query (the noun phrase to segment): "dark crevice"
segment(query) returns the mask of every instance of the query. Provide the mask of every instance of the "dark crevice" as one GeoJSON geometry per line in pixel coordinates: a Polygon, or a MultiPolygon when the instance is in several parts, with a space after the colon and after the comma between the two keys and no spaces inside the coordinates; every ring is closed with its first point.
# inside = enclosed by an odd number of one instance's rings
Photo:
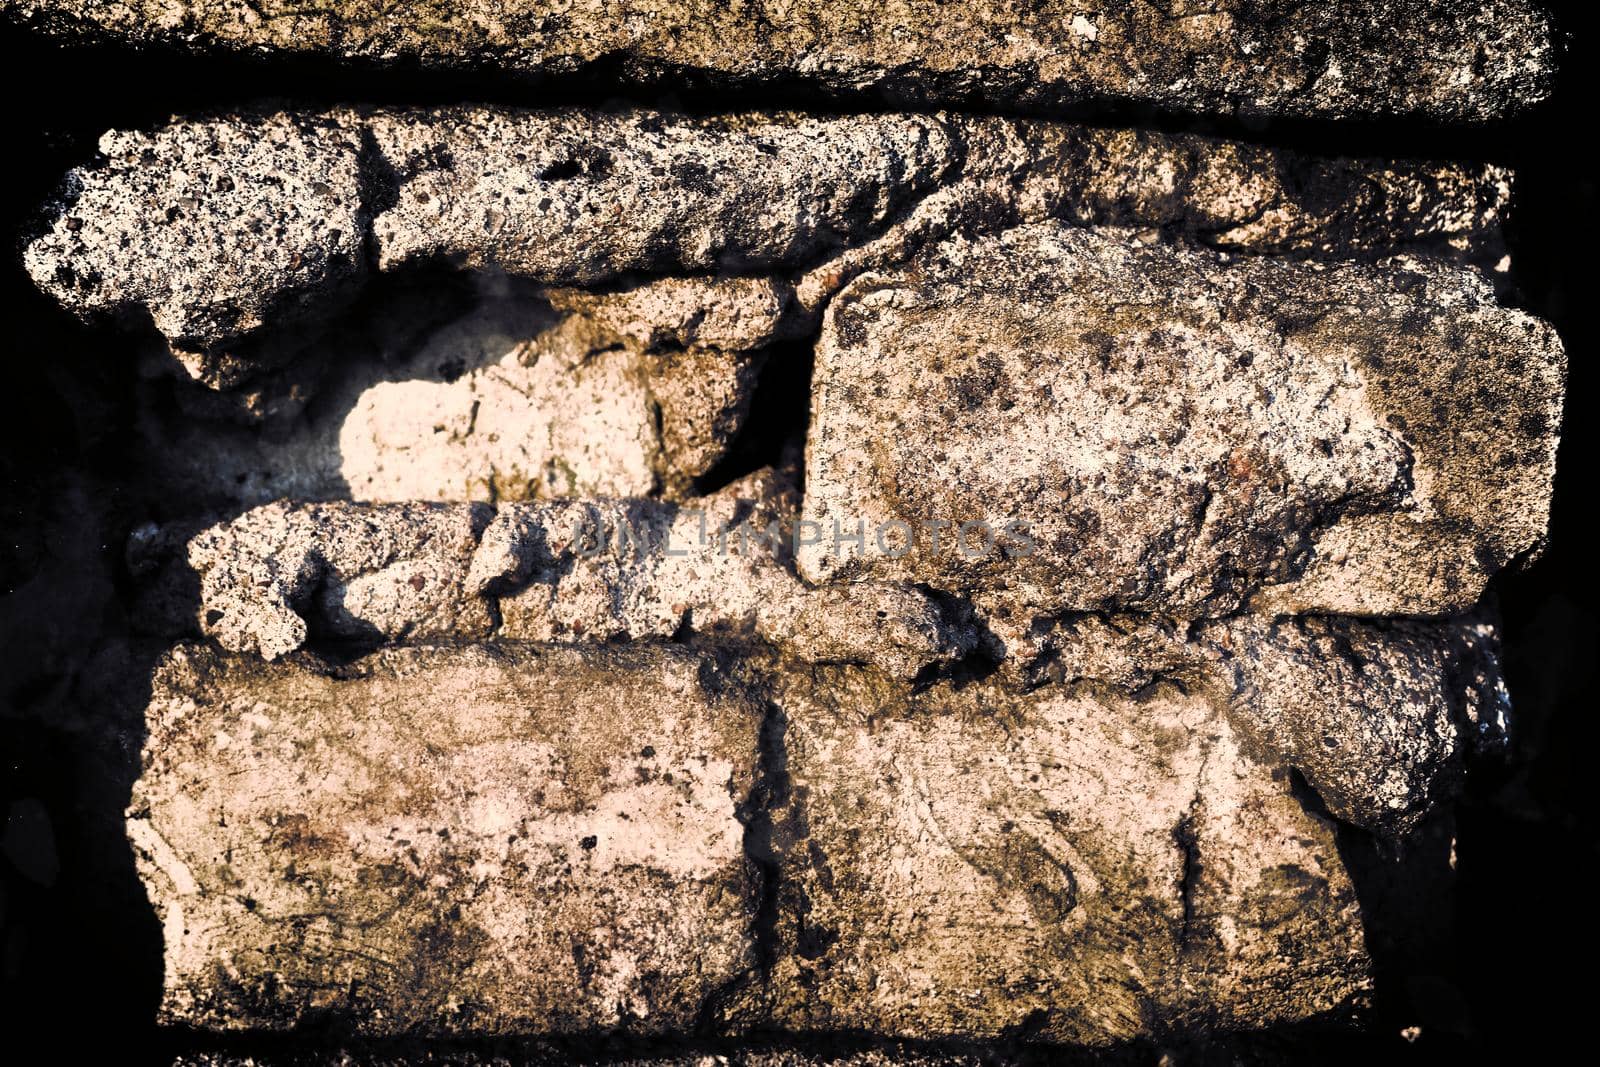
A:
{"type": "Polygon", "coordinates": [[[743,818],[746,830],[744,842],[746,857],[758,873],[759,889],[751,929],[755,955],[754,988],[749,991],[761,1001],[769,997],[773,974],[782,950],[782,935],[779,928],[781,901],[782,858],[778,843],[779,824],[791,799],[787,746],[788,719],[783,709],[770,699],[766,703],[758,740],[757,783],[743,818]]]}
{"type": "Polygon", "coordinates": [[[810,342],[786,341],[769,348],[751,397],[749,411],[741,429],[717,464],[693,481],[691,491],[695,495],[707,495],[765,467],[783,465],[786,455],[797,454],[805,438],[810,418],[810,396],[814,356],[810,342]]]}
{"type": "Polygon", "coordinates": [[[1181,871],[1179,885],[1181,908],[1181,925],[1178,932],[1177,945],[1180,954],[1187,950],[1195,926],[1196,912],[1195,898],[1202,872],[1202,863],[1196,826],[1196,813],[1203,800],[1198,794],[1173,830],[1173,837],[1181,857],[1181,871]]]}
{"type": "Polygon", "coordinates": [[[1390,841],[1334,817],[1316,790],[1298,770],[1285,771],[1290,791],[1308,813],[1332,828],[1339,859],[1352,881],[1359,904],[1364,937],[1375,980],[1374,1032],[1394,1032],[1420,1023],[1433,1032],[1435,1043],[1470,1037],[1474,1029],[1466,1017],[1466,1004],[1454,977],[1459,964],[1452,936],[1453,906],[1455,902],[1454,845],[1454,812],[1441,806],[1402,842],[1390,841]]]}
{"type": "Polygon", "coordinates": [[[383,152],[371,130],[364,126],[359,130],[360,146],[357,158],[357,178],[360,200],[359,219],[363,232],[363,251],[369,269],[376,269],[380,257],[373,226],[374,221],[397,204],[404,179],[383,152]]]}
{"type": "Polygon", "coordinates": [[[924,583],[917,583],[913,586],[930,600],[938,610],[943,629],[951,633],[970,633],[973,637],[973,647],[963,655],[953,660],[932,662],[919,671],[912,684],[913,693],[921,692],[940,684],[947,684],[956,691],[986,679],[998,672],[1008,653],[997,636],[991,631],[969,599],[924,583]]]}

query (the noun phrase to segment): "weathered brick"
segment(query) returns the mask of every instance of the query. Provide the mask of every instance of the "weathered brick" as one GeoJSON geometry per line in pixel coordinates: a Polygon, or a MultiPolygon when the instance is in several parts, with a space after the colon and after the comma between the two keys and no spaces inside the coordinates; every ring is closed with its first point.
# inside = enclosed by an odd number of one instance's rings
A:
{"type": "Polygon", "coordinates": [[[898,207],[934,185],[953,161],[954,142],[935,118],[914,115],[816,118],[793,114],[693,117],[641,111],[454,108],[284,113],[175,122],[150,133],[115,130],[102,138],[100,159],[68,175],[50,229],[30,244],[23,258],[36,283],[78,314],[148,315],[174,348],[189,353],[225,352],[272,320],[280,326],[303,312],[339,306],[352,284],[371,273],[442,261],[564,287],[605,284],[639,271],[662,273],[748,271],[791,265],[880,230],[898,207]],[[129,261],[128,246],[164,263],[159,273],[129,261]],[[273,205],[274,188],[289,199],[273,205]]]}
{"type": "Polygon", "coordinates": [[[1248,609],[1272,613],[1443,614],[1470,609],[1490,576],[1544,543],[1567,362],[1549,325],[1498,304],[1480,275],[1412,260],[1381,268],[1268,261],[1141,244],[1127,235],[1041,223],[991,238],[953,239],[925,251],[907,268],[863,275],[832,302],[819,343],[802,515],[817,537],[797,558],[802,575],[814,581],[863,578],[911,581],[970,596],[1013,635],[1037,616],[1062,611],[1146,611],[1193,618],[1248,609]],[[836,540],[865,524],[866,550],[836,540]]]}
{"type": "Polygon", "coordinates": [[[214,1029],[284,1029],[327,1016],[369,1033],[681,1032],[716,1013],[716,994],[744,978],[755,964],[756,871],[745,855],[743,813],[755,784],[761,705],[711,661],[680,650],[502,646],[385,650],[342,669],[235,657],[181,644],[161,663],[154,678],[143,772],[129,807],[128,834],[165,932],[163,1022],[214,1029]]]}

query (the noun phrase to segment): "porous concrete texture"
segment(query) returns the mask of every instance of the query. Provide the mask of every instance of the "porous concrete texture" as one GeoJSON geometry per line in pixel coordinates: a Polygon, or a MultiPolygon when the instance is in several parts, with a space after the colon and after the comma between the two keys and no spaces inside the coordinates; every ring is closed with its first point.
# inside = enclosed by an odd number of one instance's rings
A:
{"type": "Polygon", "coordinates": [[[717,995],[755,967],[756,870],[745,857],[743,811],[755,785],[760,706],[714,662],[680,650],[500,647],[386,650],[345,669],[276,664],[180,644],[159,666],[153,684],[143,773],[130,804],[128,831],[165,934],[164,1021],[207,1028],[283,1030],[332,1011],[375,1033],[676,1032],[714,1011],[717,995]]]}
{"type": "Polygon", "coordinates": [[[1126,233],[1039,223],[982,239],[950,238],[902,269],[861,275],[831,303],[818,345],[802,515],[814,534],[797,559],[812,582],[868,577],[919,582],[973,597],[1012,628],[1026,628],[1030,616],[1062,611],[1136,610],[1194,617],[1239,611],[1432,615],[1470,610],[1493,573],[1537,550],[1545,536],[1564,388],[1565,352],[1547,324],[1500,305],[1477,273],[1404,259],[1381,267],[1271,262],[1143,244],[1126,233]]]}
{"type": "Polygon", "coordinates": [[[72,309],[143,315],[180,350],[201,350],[260,329],[267,320],[293,313],[295,303],[347,289],[366,272],[365,229],[369,206],[363,203],[360,133],[331,119],[308,121],[282,114],[166,126],[152,133],[110,131],[98,142],[100,165],[67,175],[52,232],[24,253],[24,263],[37,282],[72,309]]]}
{"type": "MultiPolygon", "coordinates": [[[[274,660],[304,645],[315,623],[327,638],[348,640],[409,638],[486,637],[495,623],[486,603],[462,592],[482,531],[493,515],[487,507],[404,504],[385,507],[339,503],[293,506],[279,503],[252,509],[229,523],[204,529],[182,543],[183,561],[199,580],[199,623],[225,648],[274,660]]],[[[163,556],[186,531],[146,527],[136,531],[129,552],[136,571],[153,569],[168,581],[175,566],[163,556]]]]}
{"type": "Polygon", "coordinates": [[[794,491],[782,474],[767,470],[682,507],[642,501],[589,502],[501,507],[486,532],[469,580],[473,588],[497,597],[501,636],[538,640],[667,638],[684,631],[761,638],[806,661],[870,663],[904,680],[975,650],[978,640],[970,621],[951,616],[927,593],[900,583],[868,582],[810,591],[796,578],[793,565],[794,491]]]}
{"type": "Polygon", "coordinates": [[[1519,110],[1547,95],[1555,51],[1546,15],[1527,0],[1448,0],[1178,3],[1139,0],[1096,5],[1055,2],[1023,8],[1003,3],[945,4],[930,0],[878,0],[846,6],[813,0],[731,5],[712,0],[618,0],[553,8],[530,0],[425,1],[399,17],[375,0],[345,0],[308,7],[281,0],[3,0],[0,11],[16,22],[71,39],[225,52],[307,55],[366,63],[482,68],[547,78],[575,75],[647,85],[684,83],[733,88],[798,85],[851,96],[869,93],[930,103],[946,100],[1033,107],[1136,103],[1170,110],[1343,118],[1379,115],[1479,122],[1519,110]]]}
{"type": "Polygon", "coordinates": [[[336,302],[337,281],[439,261],[566,286],[610,282],[629,272],[747,272],[789,264],[870,235],[904,202],[933,186],[953,160],[955,146],[936,120],[921,116],[815,118],[794,114],[687,117],[643,111],[521,111],[463,107],[420,111],[343,111],[183,121],[150,133],[111,133],[101,140],[99,161],[67,178],[51,228],[28,247],[23,260],[37,283],[78,313],[147,314],[176,349],[203,353],[235,345],[294,302],[336,302]],[[136,246],[165,261],[159,273],[125,253],[136,246]],[[280,187],[291,202],[274,212],[269,200],[280,187]]]}
{"type": "Polygon", "coordinates": [[[901,263],[925,246],[956,233],[973,236],[1055,217],[1091,226],[1114,225],[1137,229],[1144,240],[1160,238],[1247,254],[1269,254],[1328,259],[1374,258],[1406,251],[1471,262],[1500,277],[1510,268],[1501,229],[1514,175],[1498,165],[1370,159],[1331,159],[1233,141],[1139,129],[1114,129],[990,116],[950,115],[943,118],[964,149],[961,170],[880,236],[810,269],[796,285],[800,304],[813,311],[862,271],[901,263]]]}

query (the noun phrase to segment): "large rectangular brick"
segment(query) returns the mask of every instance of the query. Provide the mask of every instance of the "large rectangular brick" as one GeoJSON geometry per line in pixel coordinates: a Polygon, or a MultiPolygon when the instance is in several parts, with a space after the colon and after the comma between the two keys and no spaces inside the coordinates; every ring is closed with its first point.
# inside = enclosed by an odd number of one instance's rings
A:
{"type": "Polygon", "coordinates": [[[143,775],[134,788],[127,826],[147,889],[164,925],[163,1023],[220,1029],[283,1029],[330,1016],[369,1034],[557,1033],[614,1029],[679,1033],[716,1014],[716,995],[741,980],[756,963],[751,928],[759,897],[755,869],[745,856],[743,815],[755,783],[761,706],[709,660],[680,650],[516,646],[389,649],[340,669],[231,656],[181,644],[161,663],[154,677],[143,775]]]}

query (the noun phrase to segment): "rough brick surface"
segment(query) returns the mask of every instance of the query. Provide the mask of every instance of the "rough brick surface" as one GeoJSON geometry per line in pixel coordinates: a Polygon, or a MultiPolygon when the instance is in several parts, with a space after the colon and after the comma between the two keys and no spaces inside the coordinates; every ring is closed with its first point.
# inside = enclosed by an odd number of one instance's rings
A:
{"type": "Polygon", "coordinates": [[[143,773],[130,805],[128,833],[165,932],[162,1020],[217,1029],[286,1029],[329,1012],[374,1033],[680,1032],[715,1010],[715,996],[755,966],[756,882],[743,848],[742,810],[754,788],[760,706],[710,661],[676,650],[488,648],[390,650],[339,670],[226,656],[182,644],[163,661],[154,679],[143,773]]]}
{"type": "Polygon", "coordinates": [[[200,578],[201,621],[206,631],[229,649],[275,659],[302,646],[310,635],[308,619],[336,638],[428,639],[485,637],[494,623],[485,603],[461,594],[481,532],[491,515],[485,507],[412,504],[379,507],[333,503],[299,508],[270,504],[246,513],[231,523],[203,530],[186,543],[187,561],[200,578]]]}
{"type": "Polygon", "coordinates": [[[1136,129],[1113,129],[989,116],[947,116],[944,120],[963,148],[961,170],[881,235],[807,271],[796,288],[801,305],[814,311],[857,274],[902,263],[921,248],[956,233],[971,237],[1049,218],[1138,229],[1143,237],[1169,239],[1242,253],[1331,259],[1370,258],[1407,251],[1475,263],[1502,275],[1509,268],[1501,226],[1514,176],[1497,165],[1318,157],[1233,141],[1136,129]]]}
{"type": "Polygon", "coordinates": [[[247,377],[234,383],[206,376],[196,385],[158,354],[147,361],[178,402],[141,408],[140,439],[146,466],[175,496],[214,508],[265,503],[276,499],[373,501],[504,501],[601,496],[681,495],[723,458],[745,424],[754,388],[771,346],[784,336],[788,288],[769,278],[666,279],[605,293],[546,289],[504,278],[482,278],[453,288],[416,280],[374,296],[358,315],[338,318],[329,330],[290,330],[252,360],[227,360],[247,377]]]}
{"type": "Polygon", "coordinates": [[[372,1034],[660,1032],[696,1025],[856,1031],[892,1037],[990,1038],[1025,1025],[1037,1039],[1094,1046],[1200,1024],[1252,1030],[1360,1007],[1373,979],[1353,877],[1322,809],[1401,840],[1447,807],[1469,736],[1494,712],[1493,636],[1481,626],[1221,622],[1191,633],[1143,620],[1081,618],[1051,634],[1050,672],[1025,691],[1006,678],[917,688],[871,667],[778,665],[772,674],[727,675],[728,657],[670,648],[535,645],[387,648],[338,669],[301,656],[276,664],[180,644],[157,669],[128,832],[167,933],[166,1019],[209,1028],[284,1027],[320,1013],[372,1034]],[[764,877],[777,905],[758,919],[764,877]]]}
{"type": "Polygon", "coordinates": [[[1134,618],[1081,618],[1055,631],[1050,674],[1025,691],[997,676],[979,683],[913,692],[849,667],[790,673],[778,681],[784,783],[773,836],[779,865],[779,959],[772,982],[773,1012],[786,1027],[970,1039],[1014,1033],[1078,1045],[1106,1045],[1198,1027],[1251,1030],[1360,1009],[1375,978],[1357,872],[1326,811],[1384,833],[1410,833],[1445,809],[1458,776],[1464,740],[1500,709],[1492,637],[1482,626],[1402,627],[1322,620],[1217,622],[1190,632],[1134,618]]]}
{"type": "Polygon", "coordinates": [[[1275,613],[1440,614],[1470,609],[1495,571],[1543,544],[1564,389],[1565,354],[1550,327],[1500,305],[1478,275],[1415,261],[1380,268],[1242,260],[1142,244],[1122,235],[1043,224],[980,240],[952,239],[925,252],[906,269],[861,276],[831,304],[819,346],[802,515],[819,534],[798,556],[801,573],[814,582],[862,577],[916,581],[971,596],[1020,629],[1032,615],[1068,610],[1141,610],[1195,617],[1251,608],[1275,613]],[[866,529],[865,548],[835,537],[866,529]]]}
{"type": "Polygon", "coordinates": [[[148,314],[176,349],[200,352],[226,347],[258,330],[266,318],[308,301],[330,305],[354,277],[440,261],[566,286],[605,283],[631,271],[682,272],[752,271],[789,264],[869,235],[904,201],[933,186],[953,159],[953,145],[936,120],[919,116],[814,118],[791,114],[695,118],[646,112],[546,111],[455,108],[389,112],[346,111],[177,122],[151,134],[114,132],[101,140],[102,160],[69,176],[51,229],[28,247],[24,262],[37,283],[77,313],[148,314]],[[160,273],[124,254],[131,245],[167,261],[160,273]]]}

